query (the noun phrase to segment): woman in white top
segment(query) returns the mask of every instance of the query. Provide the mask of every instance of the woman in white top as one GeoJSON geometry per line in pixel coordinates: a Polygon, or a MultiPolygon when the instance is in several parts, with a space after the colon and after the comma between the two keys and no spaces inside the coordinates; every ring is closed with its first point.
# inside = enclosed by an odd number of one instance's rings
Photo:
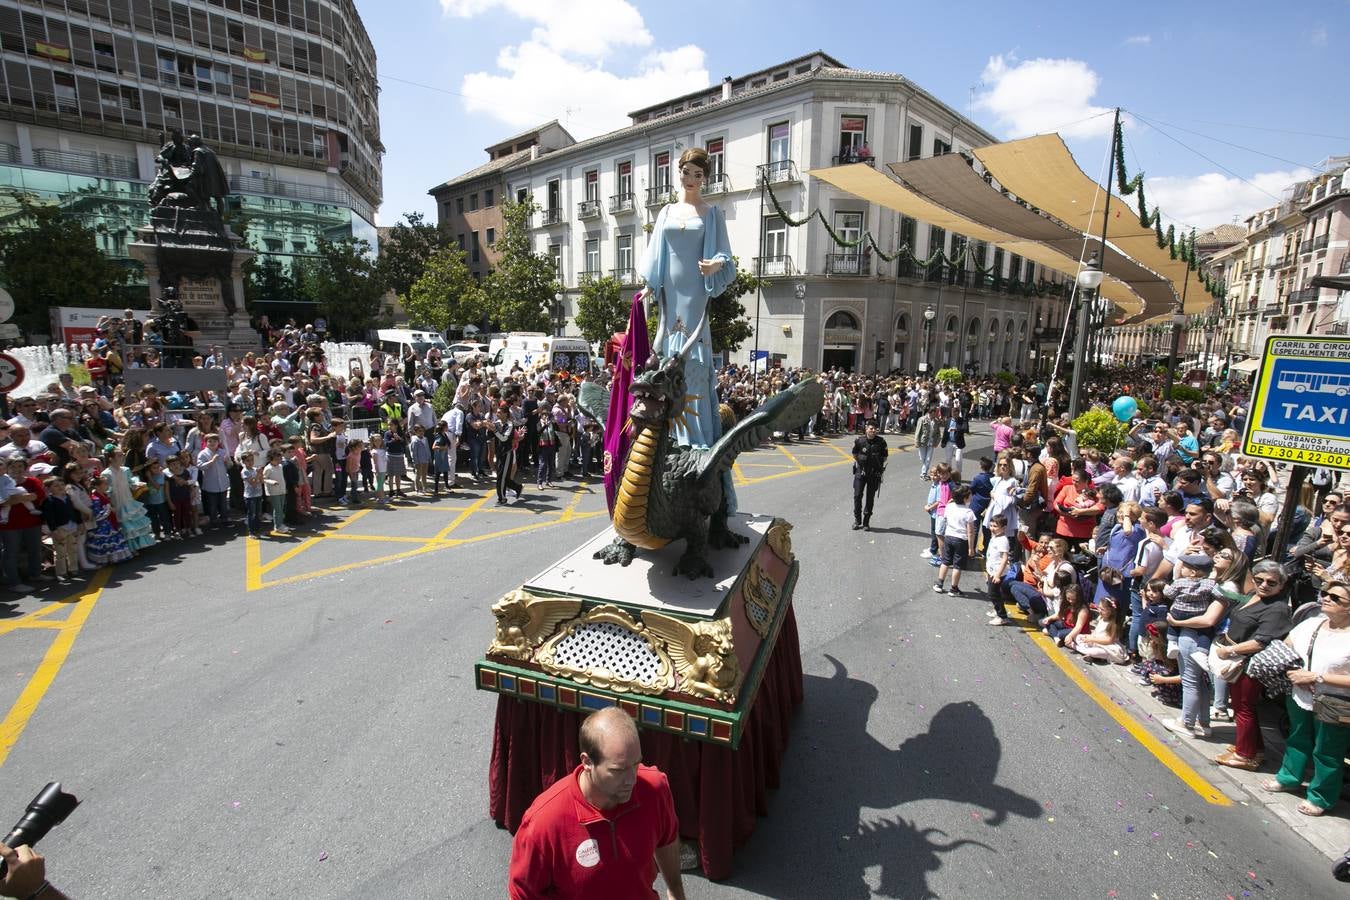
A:
{"type": "Polygon", "coordinates": [[[1002,514],[1007,517],[1007,532],[1012,535],[1016,535],[1018,528],[1018,508],[1015,503],[1022,488],[1020,481],[1014,476],[1012,460],[1007,454],[1000,456],[995,464],[989,505],[986,510],[982,524],[985,528],[989,527],[991,516],[1002,514]]]}
{"type": "Polygon", "coordinates": [[[1336,804],[1341,793],[1345,755],[1350,748],[1350,724],[1334,724],[1318,718],[1314,712],[1314,698],[1321,693],[1350,702],[1350,585],[1333,581],[1320,592],[1321,615],[1300,622],[1284,641],[1304,660],[1304,666],[1290,671],[1287,676],[1295,688],[1285,702],[1291,724],[1281,767],[1276,777],[1263,783],[1263,789],[1274,792],[1298,791],[1310,762],[1312,767],[1306,798],[1296,809],[1304,815],[1319,816],[1336,804]]]}
{"type": "Polygon", "coordinates": [[[268,438],[258,430],[256,418],[250,414],[243,417],[237,438],[237,443],[234,458],[242,464],[245,454],[252,454],[255,464],[261,468],[268,458],[269,444],[268,438]]]}

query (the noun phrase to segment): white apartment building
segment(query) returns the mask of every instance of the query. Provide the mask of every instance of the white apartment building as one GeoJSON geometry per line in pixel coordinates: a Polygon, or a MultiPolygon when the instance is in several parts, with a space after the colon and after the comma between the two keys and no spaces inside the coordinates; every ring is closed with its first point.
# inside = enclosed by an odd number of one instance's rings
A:
{"type": "MultiPolygon", "coordinates": [[[[503,173],[508,197],[531,198],[544,209],[535,221],[535,248],[556,257],[563,291],[554,320],[559,333],[577,333],[571,319],[579,289],[587,279],[612,274],[630,290],[639,288],[635,271],[657,211],[671,198],[677,160],[687,147],[704,147],[712,156],[715,170],[706,192],[725,212],[732,250],[743,267],[756,267],[766,280],[762,295],[741,298],[757,333],[727,361],[748,363],[757,344],[771,364],[871,372],[951,365],[979,372],[1030,370],[1041,338],[1052,347],[1062,302],[966,271],[922,270],[902,261],[887,264],[869,249],[837,246],[819,221],[792,228],[774,208],[771,195],[794,220],[819,208],[841,238],[852,241],[868,230],[887,253],[907,240],[923,258],[939,245],[954,256],[965,240],[858,199],[808,175],[808,171],[865,156],[862,164],[878,164],[964,150],[994,142],[993,137],[901,75],[849,69],[821,51],[632,113],[631,126],[513,163],[503,173]]],[[[971,248],[1004,279],[1030,283],[1062,278],[990,247],[971,248]]]]}

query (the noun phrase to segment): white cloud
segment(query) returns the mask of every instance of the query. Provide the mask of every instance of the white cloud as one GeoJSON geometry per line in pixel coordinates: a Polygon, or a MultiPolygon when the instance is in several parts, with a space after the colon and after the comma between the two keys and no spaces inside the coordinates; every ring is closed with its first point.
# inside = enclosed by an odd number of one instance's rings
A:
{"type": "Polygon", "coordinates": [[[1111,110],[1089,103],[1098,89],[1099,77],[1085,62],[1073,59],[1039,59],[1022,61],[1000,55],[990,59],[981,77],[988,88],[975,99],[975,108],[990,112],[1010,137],[1020,137],[1057,131],[1066,137],[1091,137],[1110,133],[1112,119],[1104,114],[1111,110]]]}
{"type": "Polygon", "coordinates": [[[1145,177],[1146,196],[1151,210],[1155,205],[1161,210],[1165,223],[1174,223],[1179,227],[1203,229],[1234,221],[1235,216],[1239,223],[1255,212],[1275,205],[1282,191],[1295,182],[1312,177],[1313,172],[1305,167],[1288,171],[1277,171],[1254,174],[1245,181],[1225,174],[1211,173],[1187,177],[1145,177]]]}
{"type": "Polygon", "coordinates": [[[1122,43],[1126,45],[1146,45],[1151,43],[1151,35],[1146,34],[1127,37],[1122,43]]]}
{"type": "Polygon", "coordinates": [[[485,113],[514,128],[522,128],[556,117],[579,139],[628,125],[627,112],[667,98],[709,86],[710,80],[703,51],[694,44],[667,50],[649,50],[619,71],[606,66],[607,60],[621,50],[627,59],[635,48],[650,48],[655,43],[638,10],[628,0],[439,0],[446,14],[467,19],[498,10],[537,25],[526,41],[502,48],[497,57],[498,72],[477,72],[466,75],[461,88],[469,113],[485,113]]]}

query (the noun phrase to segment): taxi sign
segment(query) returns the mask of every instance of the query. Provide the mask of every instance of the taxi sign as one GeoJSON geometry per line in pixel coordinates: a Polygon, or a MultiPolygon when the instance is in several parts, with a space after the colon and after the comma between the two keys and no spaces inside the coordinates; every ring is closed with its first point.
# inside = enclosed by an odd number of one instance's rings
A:
{"type": "Polygon", "coordinates": [[[1241,450],[1244,455],[1305,465],[1350,470],[1350,338],[1284,335],[1268,337],[1256,382],[1241,450]]]}

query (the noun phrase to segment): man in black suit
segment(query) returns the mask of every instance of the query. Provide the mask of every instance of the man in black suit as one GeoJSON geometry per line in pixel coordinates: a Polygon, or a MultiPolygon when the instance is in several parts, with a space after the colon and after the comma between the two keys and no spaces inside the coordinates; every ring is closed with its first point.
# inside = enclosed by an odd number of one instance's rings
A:
{"type": "Polygon", "coordinates": [[[863,435],[856,438],[852,451],[854,462],[853,470],[854,504],[854,530],[863,529],[869,530],[875,497],[881,485],[889,449],[884,439],[879,436],[874,422],[868,422],[863,435]]]}

